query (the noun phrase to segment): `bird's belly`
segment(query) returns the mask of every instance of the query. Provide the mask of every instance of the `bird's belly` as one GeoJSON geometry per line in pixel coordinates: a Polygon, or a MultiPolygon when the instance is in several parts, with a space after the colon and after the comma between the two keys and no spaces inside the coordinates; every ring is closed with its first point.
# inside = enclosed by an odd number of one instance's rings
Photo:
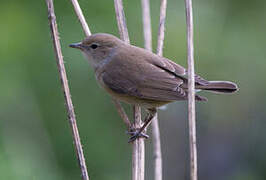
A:
{"type": "Polygon", "coordinates": [[[138,97],[128,95],[124,94],[121,94],[114,91],[106,86],[105,86],[103,82],[99,81],[100,86],[108,92],[111,96],[120,101],[133,105],[138,105],[145,108],[151,108],[158,107],[162,106],[171,102],[172,101],[161,101],[149,99],[138,98],[138,97]]]}
{"type": "Polygon", "coordinates": [[[170,103],[170,101],[161,101],[149,99],[144,99],[133,96],[123,95],[125,94],[119,94],[111,90],[107,92],[111,95],[111,96],[120,101],[133,105],[138,105],[145,108],[150,108],[159,107],[164,105],[170,103]]]}

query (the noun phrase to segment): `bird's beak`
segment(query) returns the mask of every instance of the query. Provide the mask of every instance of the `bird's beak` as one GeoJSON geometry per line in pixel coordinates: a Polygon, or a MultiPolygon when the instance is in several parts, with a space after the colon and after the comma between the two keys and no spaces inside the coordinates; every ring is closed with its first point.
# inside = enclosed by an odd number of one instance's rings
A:
{"type": "Polygon", "coordinates": [[[69,45],[69,47],[73,48],[82,49],[80,50],[84,49],[82,43],[80,42],[78,43],[73,43],[69,45]]]}

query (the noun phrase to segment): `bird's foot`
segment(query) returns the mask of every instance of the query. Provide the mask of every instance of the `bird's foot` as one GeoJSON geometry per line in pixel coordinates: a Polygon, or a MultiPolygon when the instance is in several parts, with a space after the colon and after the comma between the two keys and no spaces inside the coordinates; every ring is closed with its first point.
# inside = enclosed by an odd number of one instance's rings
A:
{"type": "Polygon", "coordinates": [[[128,142],[130,143],[134,141],[138,138],[144,138],[148,139],[149,137],[148,135],[143,132],[140,132],[140,129],[132,128],[131,127],[130,131],[125,132],[131,136],[132,137],[130,137],[128,142]]]}

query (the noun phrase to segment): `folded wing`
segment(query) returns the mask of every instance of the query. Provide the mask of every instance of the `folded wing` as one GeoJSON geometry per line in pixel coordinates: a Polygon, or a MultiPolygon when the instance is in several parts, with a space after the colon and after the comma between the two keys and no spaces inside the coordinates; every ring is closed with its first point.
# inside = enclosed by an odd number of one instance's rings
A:
{"type": "Polygon", "coordinates": [[[151,59],[149,58],[141,62],[139,60],[145,57],[140,58],[135,54],[130,55],[132,56],[127,56],[124,61],[113,61],[105,66],[112,66],[112,69],[108,68],[103,72],[102,76],[102,80],[106,86],[116,93],[129,95],[139,98],[155,100],[164,101],[169,101],[182,100],[186,99],[186,92],[179,86],[183,83],[182,79],[177,77],[176,75],[182,75],[185,73],[185,69],[181,66],[169,63],[167,60],[163,61],[156,60],[157,56],[151,59]]]}

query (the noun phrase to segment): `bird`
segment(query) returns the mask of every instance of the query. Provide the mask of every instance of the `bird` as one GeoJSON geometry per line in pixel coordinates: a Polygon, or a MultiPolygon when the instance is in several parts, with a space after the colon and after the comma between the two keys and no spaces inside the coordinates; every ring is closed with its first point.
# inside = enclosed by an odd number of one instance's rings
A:
{"type": "MultiPolygon", "coordinates": [[[[133,141],[140,137],[149,137],[143,132],[155,115],[159,107],[169,103],[188,99],[188,73],[187,69],[169,59],[155,54],[145,49],[132,45],[126,43],[113,35],[105,33],[97,33],[86,37],[83,41],[68,45],[72,48],[80,49],[94,70],[96,79],[100,86],[108,92],[111,96],[120,101],[133,105],[137,105],[147,110],[148,113],[141,128],[132,130],[128,133],[131,135],[129,142],[133,141]]],[[[207,101],[206,97],[201,96],[196,92],[203,90],[218,93],[232,93],[237,91],[238,87],[235,83],[228,81],[209,81],[196,74],[195,75],[195,100],[200,101],[207,101]]]]}

